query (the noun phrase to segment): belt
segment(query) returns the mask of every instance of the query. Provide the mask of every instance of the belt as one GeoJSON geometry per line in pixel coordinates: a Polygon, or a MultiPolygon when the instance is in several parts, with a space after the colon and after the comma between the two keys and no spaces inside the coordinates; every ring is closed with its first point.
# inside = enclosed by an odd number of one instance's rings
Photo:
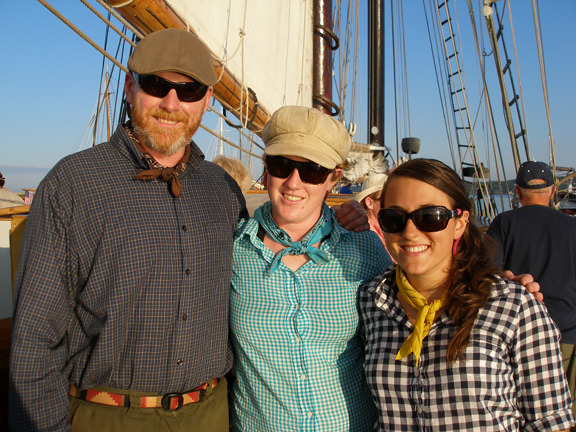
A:
{"type": "Polygon", "coordinates": [[[138,399],[137,407],[142,408],[162,408],[165,410],[176,410],[185,405],[193,403],[199,402],[205,397],[207,390],[214,388],[218,383],[218,379],[215,378],[208,381],[202,385],[190,391],[182,393],[169,393],[162,396],[132,396],[128,393],[119,393],[96,389],[90,389],[82,390],[74,385],[70,385],[69,395],[73,397],[93,403],[117,407],[131,407],[130,399],[138,399]]]}

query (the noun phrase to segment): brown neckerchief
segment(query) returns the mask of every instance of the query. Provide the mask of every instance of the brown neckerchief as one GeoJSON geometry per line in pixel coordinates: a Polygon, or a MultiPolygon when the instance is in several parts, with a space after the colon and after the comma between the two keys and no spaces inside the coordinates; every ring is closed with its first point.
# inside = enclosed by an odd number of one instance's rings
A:
{"type": "Polygon", "coordinates": [[[130,129],[126,128],[128,134],[137,147],[144,153],[144,156],[151,168],[139,172],[134,178],[140,180],[150,180],[159,178],[165,181],[169,182],[171,191],[174,196],[178,198],[181,193],[182,187],[178,177],[184,170],[189,160],[191,150],[190,145],[186,146],[184,155],[182,157],[174,167],[164,167],[153,158],[143,147],[133,134],[130,129]]]}

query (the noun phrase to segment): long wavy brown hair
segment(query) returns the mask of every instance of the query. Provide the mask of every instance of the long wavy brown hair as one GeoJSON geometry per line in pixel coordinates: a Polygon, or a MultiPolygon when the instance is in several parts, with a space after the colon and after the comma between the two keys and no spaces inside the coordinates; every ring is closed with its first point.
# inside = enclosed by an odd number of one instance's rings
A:
{"type": "MultiPolygon", "coordinates": [[[[486,304],[493,283],[497,280],[496,276],[499,271],[494,259],[495,245],[492,239],[481,232],[474,222],[470,220],[457,246],[456,254],[453,258],[451,268],[445,283],[448,294],[446,310],[456,328],[456,332],[449,343],[447,351],[447,361],[452,362],[463,357],[463,352],[469,342],[470,334],[479,310],[486,304]]],[[[391,172],[383,189],[381,198],[383,206],[387,186],[394,177],[409,177],[426,183],[438,189],[448,195],[454,207],[466,210],[472,214],[472,202],[467,193],[463,182],[455,171],[440,161],[432,159],[413,159],[400,165],[391,172]]]]}

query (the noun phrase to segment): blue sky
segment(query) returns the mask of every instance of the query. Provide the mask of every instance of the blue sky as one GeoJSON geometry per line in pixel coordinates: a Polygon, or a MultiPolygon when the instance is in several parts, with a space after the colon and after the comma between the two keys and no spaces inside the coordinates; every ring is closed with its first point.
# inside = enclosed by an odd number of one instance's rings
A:
{"type": "MultiPolygon", "coordinates": [[[[35,0],[0,1],[0,14],[3,22],[0,28],[0,44],[2,55],[0,121],[0,170],[7,178],[7,186],[16,191],[25,188],[34,188],[47,170],[63,157],[80,149],[98,98],[102,63],[101,55],[35,0]]],[[[557,165],[576,167],[576,81],[575,77],[576,60],[576,0],[547,0],[540,2],[549,96],[557,165]]],[[[407,33],[411,134],[422,138],[421,157],[436,157],[449,163],[449,153],[445,144],[446,134],[441,125],[439,100],[432,73],[432,64],[420,1],[412,0],[409,13],[405,15],[406,25],[412,29],[407,33]]],[[[545,116],[535,46],[530,46],[533,58],[522,59],[527,67],[521,69],[532,158],[548,161],[548,128],[545,116]]],[[[79,2],[70,0],[49,0],[53,5],[101,45],[104,39],[104,25],[79,2]]],[[[519,46],[533,44],[530,32],[533,28],[530,0],[517,0],[512,3],[519,46]]],[[[392,128],[395,119],[391,116],[393,101],[387,101],[387,128],[392,128]]],[[[387,145],[395,147],[393,130],[386,130],[387,145]]],[[[387,78],[387,99],[392,97],[390,73],[387,78]]],[[[123,89],[113,88],[115,92],[123,89]]]]}

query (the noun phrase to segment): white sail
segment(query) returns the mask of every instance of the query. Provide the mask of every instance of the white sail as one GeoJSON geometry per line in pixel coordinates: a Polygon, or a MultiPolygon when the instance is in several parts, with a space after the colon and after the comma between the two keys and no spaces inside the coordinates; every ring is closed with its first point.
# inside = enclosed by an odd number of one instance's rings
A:
{"type": "Polygon", "coordinates": [[[170,6],[209,47],[213,53],[239,81],[254,91],[259,102],[271,112],[284,105],[293,104],[312,106],[312,61],[313,17],[312,0],[290,0],[275,1],[263,0],[240,1],[220,0],[166,0],[170,6]]]}

